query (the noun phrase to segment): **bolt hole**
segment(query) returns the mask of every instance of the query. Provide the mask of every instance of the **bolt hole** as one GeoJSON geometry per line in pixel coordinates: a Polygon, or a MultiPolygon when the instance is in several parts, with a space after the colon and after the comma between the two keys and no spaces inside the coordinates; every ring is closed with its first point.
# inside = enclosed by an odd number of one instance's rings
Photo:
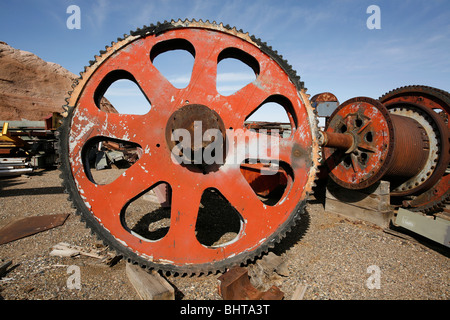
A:
{"type": "Polygon", "coordinates": [[[345,157],[343,162],[345,167],[348,168],[351,166],[352,162],[350,156],[346,156],[348,157],[345,157]]]}
{"type": "Polygon", "coordinates": [[[159,149],[160,145],[159,143],[155,145],[157,146],[155,147],[158,147],[159,149]]]}
{"type": "Polygon", "coordinates": [[[340,133],[344,133],[348,131],[346,130],[348,130],[346,125],[342,125],[339,129],[339,130],[340,133]]]}
{"type": "Polygon", "coordinates": [[[358,127],[358,128],[362,126],[363,122],[361,119],[356,119],[355,122],[356,127],[358,127]]]}
{"type": "Polygon", "coordinates": [[[368,157],[367,153],[361,153],[360,158],[362,164],[365,165],[367,163],[368,157]]]}

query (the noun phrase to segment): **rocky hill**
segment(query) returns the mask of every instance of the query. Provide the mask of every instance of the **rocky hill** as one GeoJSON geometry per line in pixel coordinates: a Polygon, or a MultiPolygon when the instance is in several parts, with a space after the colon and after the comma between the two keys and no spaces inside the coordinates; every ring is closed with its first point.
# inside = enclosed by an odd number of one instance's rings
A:
{"type": "MultiPolygon", "coordinates": [[[[32,53],[13,48],[4,42],[0,42],[0,120],[29,120],[31,121],[42,120],[53,112],[62,112],[62,107],[65,103],[65,99],[68,91],[72,90],[71,86],[72,82],[77,76],[59,65],[51,62],[47,62],[32,53]]],[[[112,108],[112,112],[116,111],[112,108]]]]}

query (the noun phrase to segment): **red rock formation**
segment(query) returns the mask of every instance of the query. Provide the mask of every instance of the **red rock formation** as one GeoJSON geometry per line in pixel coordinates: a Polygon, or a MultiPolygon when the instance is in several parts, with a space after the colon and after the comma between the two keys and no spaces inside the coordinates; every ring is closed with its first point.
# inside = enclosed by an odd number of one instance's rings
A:
{"type": "MultiPolygon", "coordinates": [[[[16,49],[0,41],[0,120],[42,120],[53,112],[63,112],[62,106],[66,104],[65,99],[68,95],[67,93],[72,90],[72,80],[78,77],[59,65],[51,62],[47,62],[32,53],[16,49]]],[[[107,108],[112,108],[111,112],[117,112],[107,101],[102,103],[107,108]]]]}

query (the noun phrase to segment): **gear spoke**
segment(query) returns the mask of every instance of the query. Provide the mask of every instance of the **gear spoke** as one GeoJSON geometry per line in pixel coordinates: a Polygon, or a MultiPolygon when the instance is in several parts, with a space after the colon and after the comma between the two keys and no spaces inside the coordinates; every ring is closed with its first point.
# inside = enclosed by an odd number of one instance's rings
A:
{"type": "Polygon", "coordinates": [[[195,231],[196,223],[202,195],[202,190],[198,189],[193,189],[187,184],[181,186],[172,187],[171,219],[171,220],[169,233],[162,239],[178,256],[182,256],[191,250],[203,250],[202,245],[196,240],[195,231]],[[186,187],[190,189],[187,193],[186,187]]]}

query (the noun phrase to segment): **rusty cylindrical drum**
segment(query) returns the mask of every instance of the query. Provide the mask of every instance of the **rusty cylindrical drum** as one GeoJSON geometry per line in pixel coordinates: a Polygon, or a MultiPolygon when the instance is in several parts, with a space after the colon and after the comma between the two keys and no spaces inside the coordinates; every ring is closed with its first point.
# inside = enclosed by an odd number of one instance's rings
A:
{"type": "Polygon", "coordinates": [[[428,181],[434,175],[442,174],[441,169],[435,165],[446,161],[444,157],[440,156],[438,150],[447,139],[441,137],[446,133],[437,129],[443,126],[442,121],[429,110],[418,105],[411,105],[388,109],[378,101],[370,98],[358,97],[349,100],[340,105],[330,117],[321,142],[324,147],[325,162],[330,170],[330,176],[337,184],[349,189],[364,189],[383,179],[391,182],[391,195],[398,196],[412,195],[424,191],[433,181],[428,181]],[[353,137],[353,145],[349,148],[348,135],[353,137]]]}

